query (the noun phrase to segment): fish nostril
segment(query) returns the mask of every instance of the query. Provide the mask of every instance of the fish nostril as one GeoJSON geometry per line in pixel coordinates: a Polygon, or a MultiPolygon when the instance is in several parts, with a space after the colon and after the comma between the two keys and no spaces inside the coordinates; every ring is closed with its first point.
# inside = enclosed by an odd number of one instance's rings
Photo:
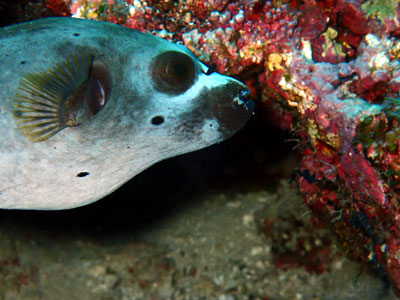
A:
{"type": "Polygon", "coordinates": [[[217,66],[215,63],[211,65],[205,73],[205,75],[209,76],[210,75],[216,72],[217,68],[217,66]]]}

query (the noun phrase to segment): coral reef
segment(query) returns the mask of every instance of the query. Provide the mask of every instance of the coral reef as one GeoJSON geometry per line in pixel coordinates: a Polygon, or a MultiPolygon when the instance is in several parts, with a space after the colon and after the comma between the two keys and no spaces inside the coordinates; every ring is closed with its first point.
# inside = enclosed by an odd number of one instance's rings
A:
{"type": "MultiPolygon", "coordinates": [[[[308,206],[316,217],[330,225],[340,238],[341,244],[351,258],[373,266],[383,279],[389,281],[400,297],[400,175],[399,171],[400,155],[399,131],[400,111],[399,107],[400,67],[400,9],[397,1],[391,0],[362,1],[358,0],[253,1],[199,0],[173,1],[107,0],[76,0],[69,3],[72,16],[105,20],[157,35],[175,42],[183,43],[208,65],[214,65],[219,72],[235,76],[244,81],[252,88],[252,95],[259,100],[258,107],[270,112],[264,116],[282,128],[291,130],[299,139],[298,151],[302,157],[297,175],[300,190],[308,206]]],[[[47,5],[55,11],[62,0],[47,0],[47,5]]]]}

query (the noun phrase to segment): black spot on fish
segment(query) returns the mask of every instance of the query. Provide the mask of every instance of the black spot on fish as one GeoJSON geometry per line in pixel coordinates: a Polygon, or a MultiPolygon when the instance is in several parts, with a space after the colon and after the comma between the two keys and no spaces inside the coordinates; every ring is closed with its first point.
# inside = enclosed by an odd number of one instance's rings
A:
{"type": "Polygon", "coordinates": [[[89,175],[91,173],[87,172],[81,172],[76,175],[78,177],[85,177],[89,175]]]}
{"type": "Polygon", "coordinates": [[[151,123],[154,125],[161,125],[164,121],[164,117],[160,116],[156,116],[151,119],[151,123]]]}

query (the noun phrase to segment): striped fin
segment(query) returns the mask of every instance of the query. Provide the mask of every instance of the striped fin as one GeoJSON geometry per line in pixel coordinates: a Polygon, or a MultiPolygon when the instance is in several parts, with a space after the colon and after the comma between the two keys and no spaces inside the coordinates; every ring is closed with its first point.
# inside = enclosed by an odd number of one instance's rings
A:
{"type": "MultiPolygon", "coordinates": [[[[74,117],[74,110],[76,110],[76,99],[72,99],[74,96],[88,80],[93,59],[92,55],[85,53],[75,55],[58,64],[54,68],[44,72],[27,74],[22,77],[13,100],[13,114],[18,128],[23,135],[32,142],[37,142],[46,140],[54,135],[64,128],[78,125],[74,117]]],[[[78,99],[81,103],[84,99],[78,99]]]]}

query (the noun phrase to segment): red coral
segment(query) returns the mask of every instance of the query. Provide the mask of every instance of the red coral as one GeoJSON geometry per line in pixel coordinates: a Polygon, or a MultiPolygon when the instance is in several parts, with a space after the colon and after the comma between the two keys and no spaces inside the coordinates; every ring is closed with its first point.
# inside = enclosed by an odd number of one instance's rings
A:
{"type": "Polygon", "coordinates": [[[59,16],[71,16],[70,7],[69,8],[71,0],[45,0],[45,7],[46,7],[52,11],[54,15],[59,16]]]}
{"type": "Polygon", "coordinates": [[[299,18],[299,25],[302,29],[302,38],[309,40],[317,38],[326,28],[327,24],[327,19],[323,8],[319,5],[318,5],[316,1],[312,0],[306,0],[304,4],[299,6],[299,10],[302,12],[299,18]]]}
{"type": "Polygon", "coordinates": [[[327,36],[322,35],[312,41],[312,57],[315,62],[327,62],[333,64],[335,64],[346,61],[346,51],[342,45],[338,44],[331,40],[329,40],[327,36]]]}
{"type": "Polygon", "coordinates": [[[341,2],[337,8],[340,12],[341,18],[341,24],[352,33],[356,35],[364,35],[370,32],[371,28],[368,24],[368,20],[361,8],[361,1],[339,1],[341,2]]]}

